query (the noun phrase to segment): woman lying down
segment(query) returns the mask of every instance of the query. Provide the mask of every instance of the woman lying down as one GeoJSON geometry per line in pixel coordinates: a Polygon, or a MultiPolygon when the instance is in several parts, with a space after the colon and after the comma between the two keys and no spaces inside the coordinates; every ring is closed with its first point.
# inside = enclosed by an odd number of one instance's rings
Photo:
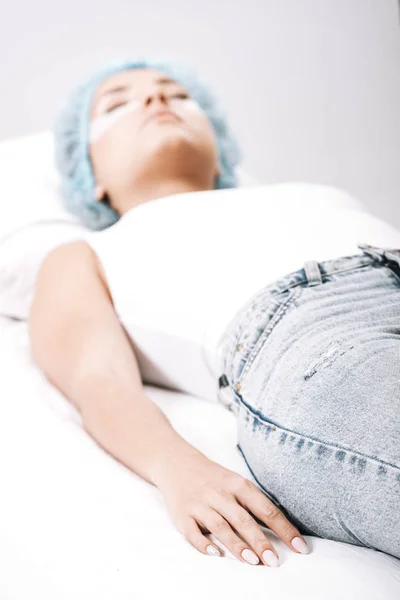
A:
{"type": "MultiPolygon", "coordinates": [[[[32,356],[49,379],[80,410],[85,430],[115,458],[161,491],[174,525],[198,551],[219,557],[222,551],[206,537],[210,532],[239,559],[254,565],[278,566],[280,557],[261,527],[270,528],[293,552],[307,554],[307,534],[375,549],[400,558],[400,250],[370,244],[369,232],[374,217],[353,210],[338,232],[334,209],[327,204],[322,211],[302,207],[294,236],[287,208],[276,207],[272,223],[243,190],[238,194],[236,171],[241,152],[214,95],[191,69],[165,62],[133,61],[111,63],[77,88],[60,112],[55,129],[56,154],[67,208],[93,230],[93,237],[58,246],[46,257],[39,272],[29,319],[32,356]],[[230,310],[220,312],[219,331],[214,345],[215,385],[220,399],[228,397],[238,425],[238,447],[254,478],[254,482],[215,463],[179,435],[159,409],[145,393],[127,313],[142,302],[157,321],[169,303],[182,318],[195,315],[200,328],[207,325],[206,296],[225,303],[230,310]],[[187,241],[183,254],[198,246],[188,242],[195,238],[204,248],[204,262],[197,260],[198,253],[184,257],[191,267],[181,271],[182,258],[175,252],[177,238],[187,241]],[[151,213],[157,236],[149,225],[147,243],[139,245],[134,224],[144,222],[144,215],[151,213]],[[277,264],[281,254],[290,257],[293,267],[268,280],[266,266],[277,264]],[[210,211],[210,198],[232,202],[218,222],[210,211]],[[148,270],[146,260],[151,244],[160,258],[148,270]],[[179,206],[183,219],[168,219],[168,211],[179,206]],[[250,288],[252,273],[265,285],[250,288]],[[186,283],[178,291],[173,280],[186,283]],[[329,259],[316,261],[324,250],[329,259]]],[[[169,347],[164,349],[166,375],[187,369],[183,359],[169,347]]],[[[191,359],[191,370],[204,369],[199,356],[191,359]]],[[[179,336],[177,321],[171,319],[171,338],[179,336]]]]}

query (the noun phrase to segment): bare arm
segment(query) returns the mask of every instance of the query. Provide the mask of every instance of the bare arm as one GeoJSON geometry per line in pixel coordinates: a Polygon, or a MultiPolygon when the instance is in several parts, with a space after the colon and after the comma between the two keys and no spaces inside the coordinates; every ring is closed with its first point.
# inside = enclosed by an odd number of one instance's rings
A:
{"type": "Polygon", "coordinates": [[[166,417],[144,392],[137,361],[131,344],[115,312],[110,294],[95,254],[86,242],[80,241],[60,246],[51,252],[43,263],[39,272],[29,319],[29,333],[33,358],[49,379],[80,411],[85,429],[101,446],[118,460],[148,482],[157,485],[152,474],[153,467],[160,467],[161,461],[178,459],[184,455],[201,454],[175,431],[166,417]]]}
{"type": "Polygon", "coordinates": [[[113,307],[112,300],[94,253],[86,243],[81,241],[60,246],[48,255],[39,272],[29,322],[29,329],[33,357],[49,378],[80,410],[85,429],[106,450],[122,463],[160,490],[174,524],[193,546],[205,554],[210,547],[218,548],[204,536],[207,531],[213,533],[240,561],[262,559],[270,564],[278,554],[255,520],[247,511],[247,506],[260,521],[264,522],[292,548],[291,540],[300,534],[281,512],[252,482],[214,462],[188,443],[174,430],[166,417],[144,392],[134,351],[113,307]],[[230,524],[242,535],[242,539],[231,529],[230,524]],[[257,553],[251,558],[250,546],[257,553]],[[264,553],[266,549],[271,551],[266,559],[264,553]]]}

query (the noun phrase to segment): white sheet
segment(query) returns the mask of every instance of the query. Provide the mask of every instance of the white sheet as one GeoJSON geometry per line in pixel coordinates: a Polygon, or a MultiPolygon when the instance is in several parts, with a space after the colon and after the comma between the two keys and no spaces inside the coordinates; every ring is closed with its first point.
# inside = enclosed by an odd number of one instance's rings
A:
{"type": "MultiPolygon", "coordinates": [[[[164,506],[160,492],[109,455],[83,429],[79,413],[46,379],[31,361],[26,323],[0,319],[0,462],[1,484],[0,509],[0,600],[124,600],[165,598],[199,600],[204,598],[242,600],[246,595],[253,599],[296,600],[376,599],[397,600],[400,596],[400,560],[380,552],[334,541],[306,536],[312,552],[305,557],[290,551],[269,529],[263,528],[281,555],[281,565],[278,569],[243,564],[227,552],[223,559],[202,555],[175,529],[164,506]]],[[[234,415],[221,406],[200,398],[147,386],[145,391],[167,414],[176,430],[190,442],[215,461],[252,479],[236,446],[236,423],[234,415]]]]}

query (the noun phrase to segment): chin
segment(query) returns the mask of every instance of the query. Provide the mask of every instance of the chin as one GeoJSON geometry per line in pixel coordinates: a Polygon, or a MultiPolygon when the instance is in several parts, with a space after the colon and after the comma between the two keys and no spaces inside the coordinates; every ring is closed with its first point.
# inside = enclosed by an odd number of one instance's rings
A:
{"type": "Polygon", "coordinates": [[[162,126],[163,131],[159,133],[154,142],[154,149],[158,151],[171,150],[178,150],[197,147],[196,141],[188,131],[180,127],[180,123],[169,122],[166,121],[162,126]]]}

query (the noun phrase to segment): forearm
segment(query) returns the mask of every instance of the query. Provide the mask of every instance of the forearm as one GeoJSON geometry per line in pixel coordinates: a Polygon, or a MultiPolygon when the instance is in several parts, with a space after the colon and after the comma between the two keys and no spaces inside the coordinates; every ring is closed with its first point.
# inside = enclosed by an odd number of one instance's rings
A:
{"type": "Polygon", "coordinates": [[[86,399],[81,406],[82,421],[86,431],[110,454],[145,480],[157,487],[157,479],[165,463],[170,470],[172,464],[178,465],[189,456],[202,454],[181,437],[173,428],[166,416],[152,400],[144,394],[132,393],[117,382],[95,378],[85,386],[86,399]]]}

